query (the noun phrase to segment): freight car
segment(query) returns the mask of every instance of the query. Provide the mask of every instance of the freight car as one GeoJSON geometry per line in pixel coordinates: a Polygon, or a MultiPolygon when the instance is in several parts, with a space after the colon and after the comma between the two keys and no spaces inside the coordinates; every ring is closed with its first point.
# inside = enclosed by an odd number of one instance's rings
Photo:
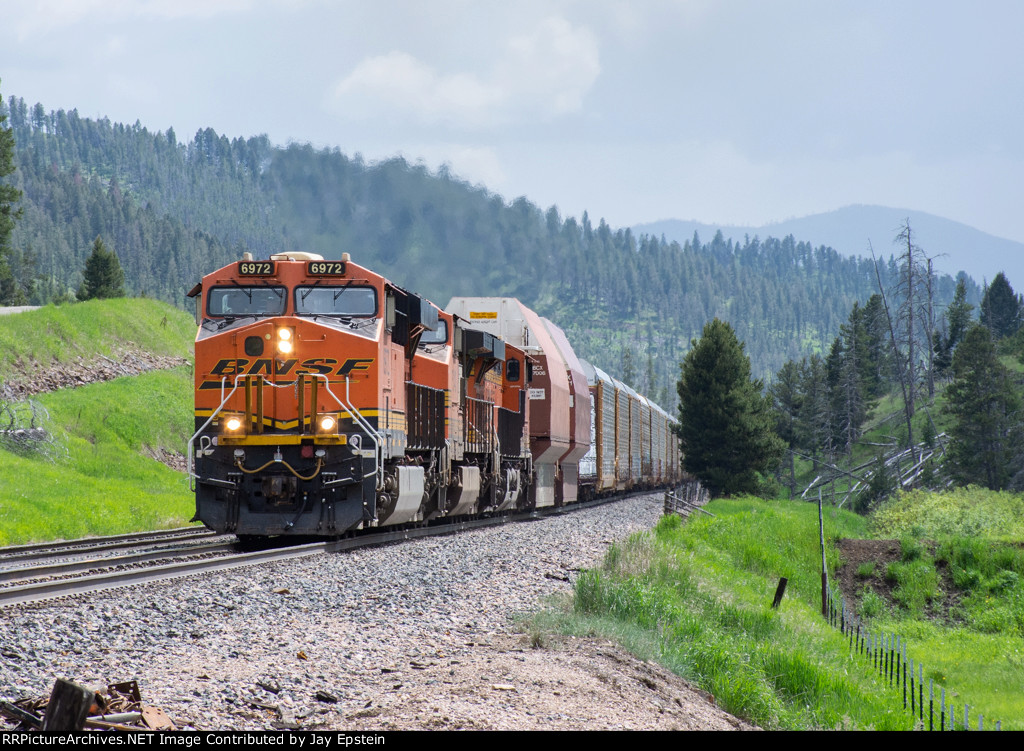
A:
{"type": "Polygon", "coordinates": [[[354,529],[426,522],[441,518],[566,504],[592,494],[671,481],[679,470],[676,442],[666,438],[667,415],[631,390],[576,357],[563,331],[510,298],[455,298],[445,311],[352,261],[346,253],[337,261],[306,253],[282,253],[260,261],[249,256],[205,276],[188,295],[196,300],[195,385],[195,432],[188,445],[188,471],[196,499],[196,518],[213,530],[246,536],[299,535],[334,536],[354,529]],[[579,477],[580,462],[591,449],[594,425],[615,435],[614,444],[599,440],[594,455],[614,465],[614,482],[579,477]],[[613,398],[614,412],[599,405],[613,398]]]}
{"type": "Polygon", "coordinates": [[[591,431],[593,438],[590,449],[579,463],[580,493],[586,497],[598,496],[635,488],[646,488],[669,484],[678,480],[682,473],[678,441],[674,439],[674,420],[660,407],[585,360],[580,360],[592,397],[591,431]]]}

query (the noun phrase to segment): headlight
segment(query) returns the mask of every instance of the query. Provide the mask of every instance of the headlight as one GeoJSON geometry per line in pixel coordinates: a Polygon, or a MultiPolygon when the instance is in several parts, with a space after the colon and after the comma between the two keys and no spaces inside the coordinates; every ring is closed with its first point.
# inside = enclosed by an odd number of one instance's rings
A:
{"type": "Polygon", "coordinates": [[[290,354],[293,350],[293,344],[294,332],[291,328],[283,327],[277,330],[277,348],[280,353],[285,355],[290,354]]]}
{"type": "Polygon", "coordinates": [[[335,430],[337,423],[336,418],[330,415],[325,415],[319,418],[318,429],[320,433],[329,433],[335,430]]]}
{"type": "Polygon", "coordinates": [[[239,432],[242,428],[244,424],[244,420],[240,417],[236,416],[230,416],[225,420],[224,425],[227,432],[239,432]]]}

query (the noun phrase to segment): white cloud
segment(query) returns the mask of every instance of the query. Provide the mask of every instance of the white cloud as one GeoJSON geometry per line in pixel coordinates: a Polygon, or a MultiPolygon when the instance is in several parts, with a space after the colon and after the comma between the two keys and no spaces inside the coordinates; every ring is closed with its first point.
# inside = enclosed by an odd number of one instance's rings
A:
{"type": "Polygon", "coordinates": [[[466,72],[443,73],[406,52],[396,51],[363,60],[332,89],[329,106],[351,117],[379,117],[393,114],[413,117],[423,125],[442,124],[476,127],[537,118],[545,119],[581,110],[585,96],[600,74],[599,52],[596,37],[585,27],[573,28],[564,18],[547,18],[531,33],[510,38],[489,72],[484,75],[466,72]]]}
{"type": "Polygon", "coordinates": [[[256,0],[36,0],[26,3],[18,3],[15,8],[5,9],[6,21],[16,28],[18,39],[24,40],[56,28],[76,25],[88,20],[98,20],[105,22],[143,18],[169,19],[196,18],[206,19],[225,13],[250,10],[256,0]]]}
{"type": "Polygon", "coordinates": [[[334,98],[351,114],[369,116],[381,105],[385,110],[407,110],[416,113],[422,122],[433,124],[445,119],[478,121],[503,98],[500,91],[467,74],[444,76],[406,53],[395,51],[386,55],[365,59],[334,88],[334,98]]]}
{"type": "Polygon", "coordinates": [[[595,82],[600,71],[597,40],[587,28],[575,29],[563,18],[548,18],[533,33],[511,39],[508,44],[509,55],[499,65],[499,79],[507,91],[520,94],[523,99],[530,98],[539,109],[551,108],[556,115],[581,110],[583,97],[595,82]]]}

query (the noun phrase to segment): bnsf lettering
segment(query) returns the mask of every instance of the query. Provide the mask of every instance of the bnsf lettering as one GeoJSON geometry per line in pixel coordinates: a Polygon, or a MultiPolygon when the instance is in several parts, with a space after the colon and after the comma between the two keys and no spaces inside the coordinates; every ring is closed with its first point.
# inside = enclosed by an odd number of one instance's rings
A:
{"type": "Polygon", "coordinates": [[[258,359],[247,372],[248,375],[255,375],[263,373],[269,375],[272,373],[273,361],[270,359],[258,359]]]}
{"type": "Polygon", "coordinates": [[[243,373],[245,367],[249,361],[245,359],[225,359],[219,361],[215,367],[211,371],[212,375],[220,376],[235,375],[243,373]]]}
{"type": "Polygon", "coordinates": [[[303,361],[301,368],[295,371],[298,374],[305,374],[318,373],[324,375],[332,374],[333,366],[337,364],[338,360],[327,358],[314,358],[303,361]]]}
{"type": "Polygon", "coordinates": [[[214,376],[259,375],[271,375],[275,373],[280,376],[287,375],[293,371],[297,375],[317,374],[346,376],[357,371],[367,371],[374,362],[374,358],[350,358],[345,361],[335,370],[334,366],[338,365],[338,360],[331,358],[312,358],[302,361],[300,366],[298,359],[278,360],[275,372],[273,359],[261,358],[251,362],[247,359],[220,359],[209,373],[214,376]]]}
{"type": "Polygon", "coordinates": [[[369,369],[369,366],[375,361],[372,359],[348,359],[337,371],[337,375],[347,375],[354,371],[364,371],[369,369]]]}

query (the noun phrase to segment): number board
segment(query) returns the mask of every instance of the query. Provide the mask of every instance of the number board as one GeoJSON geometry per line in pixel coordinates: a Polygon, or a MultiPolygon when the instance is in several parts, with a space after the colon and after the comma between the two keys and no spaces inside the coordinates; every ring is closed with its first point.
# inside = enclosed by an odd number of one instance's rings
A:
{"type": "Polygon", "coordinates": [[[307,263],[307,275],[314,276],[344,276],[346,269],[346,263],[343,261],[313,261],[307,263]]]}
{"type": "Polygon", "coordinates": [[[238,274],[241,276],[272,276],[275,272],[275,263],[272,261],[243,261],[238,263],[238,274]]]}

